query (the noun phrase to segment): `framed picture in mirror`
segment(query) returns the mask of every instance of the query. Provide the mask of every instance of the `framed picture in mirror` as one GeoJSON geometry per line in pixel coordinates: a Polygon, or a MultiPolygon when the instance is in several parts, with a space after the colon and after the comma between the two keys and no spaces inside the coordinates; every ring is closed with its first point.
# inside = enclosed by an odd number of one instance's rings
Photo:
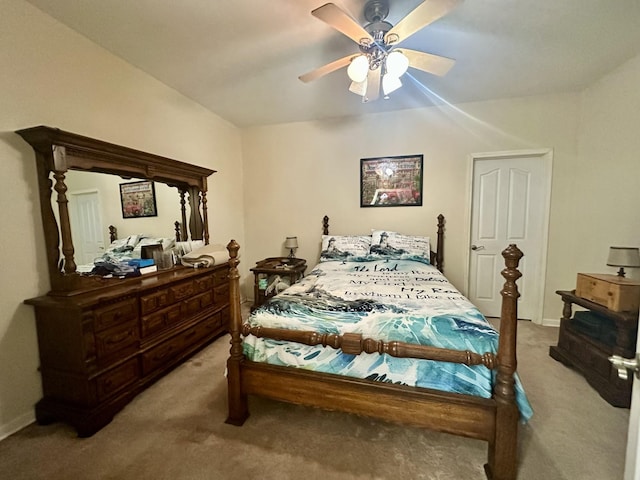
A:
{"type": "Polygon", "coordinates": [[[119,184],[123,218],[129,218],[152,217],[157,216],[157,211],[154,182],[150,181],[139,181],[119,184]]]}

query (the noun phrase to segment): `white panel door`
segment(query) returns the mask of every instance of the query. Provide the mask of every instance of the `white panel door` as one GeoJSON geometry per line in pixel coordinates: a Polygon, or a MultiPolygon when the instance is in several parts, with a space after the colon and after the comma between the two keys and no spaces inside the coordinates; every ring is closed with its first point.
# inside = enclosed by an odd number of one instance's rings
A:
{"type": "MultiPolygon", "coordinates": [[[[625,469],[624,476],[624,480],[640,480],[640,467],[637,460],[640,459],[640,381],[636,377],[633,382],[632,393],[627,440],[625,469]]],[[[636,352],[640,352],[640,334],[637,339],[636,352]]],[[[633,374],[631,371],[629,375],[633,374]]]]}
{"type": "Polygon", "coordinates": [[[519,318],[542,322],[543,273],[546,253],[549,196],[550,188],[550,151],[548,156],[540,152],[531,154],[513,153],[483,157],[475,156],[473,163],[469,279],[468,298],[487,316],[496,317],[500,315],[501,301],[500,291],[504,281],[500,273],[505,266],[501,253],[509,244],[515,243],[524,253],[519,269],[524,275],[518,283],[521,296],[519,306],[519,318]]]}
{"type": "Polygon", "coordinates": [[[72,193],[69,195],[70,201],[70,218],[75,252],[74,257],[78,265],[82,265],[93,264],[95,258],[100,257],[104,252],[105,247],[104,242],[105,231],[102,224],[100,202],[98,191],[87,191],[83,192],[72,193]]]}

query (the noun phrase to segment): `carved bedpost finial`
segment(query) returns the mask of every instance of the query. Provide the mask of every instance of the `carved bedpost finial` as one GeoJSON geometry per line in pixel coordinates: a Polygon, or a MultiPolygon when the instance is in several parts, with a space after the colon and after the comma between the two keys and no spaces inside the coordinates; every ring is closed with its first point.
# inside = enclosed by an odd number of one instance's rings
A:
{"type": "Polygon", "coordinates": [[[329,233],[329,218],[326,214],[323,218],[323,233],[324,235],[328,235],[329,233]]]}
{"type": "Polygon", "coordinates": [[[239,260],[237,260],[238,254],[238,252],[240,248],[239,244],[234,240],[232,239],[226,247],[229,252],[230,260],[230,264],[232,268],[236,268],[239,263],[239,260]]]}
{"type": "Polygon", "coordinates": [[[517,288],[516,281],[518,279],[523,275],[517,269],[520,260],[524,255],[522,251],[514,244],[510,244],[502,253],[502,255],[505,260],[505,264],[506,268],[501,272],[506,281],[502,291],[500,292],[504,297],[507,296],[517,299],[520,295],[517,288]]]}
{"type": "Polygon", "coordinates": [[[109,232],[110,243],[113,243],[117,238],[117,229],[115,226],[111,225],[110,224],[108,228],[109,232]]]}

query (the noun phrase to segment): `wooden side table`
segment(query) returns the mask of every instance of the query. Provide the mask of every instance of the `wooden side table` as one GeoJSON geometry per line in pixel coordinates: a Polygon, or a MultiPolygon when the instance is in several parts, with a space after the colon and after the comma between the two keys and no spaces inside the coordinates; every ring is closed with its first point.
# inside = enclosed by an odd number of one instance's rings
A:
{"type": "Polygon", "coordinates": [[[626,381],[619,378],[615,367],[609,362],[608,357],[615,354],[627,358],[634,356],[638,322],[638,312],[615,312],[602,305],[598,304],[576,295],[574,291],[559,291],[555,292],[561,296],[564,304],[559,335],[558,345],[550,347],[549,353],[551,357],[578,370],[602,397],[613,406],[628,408],[630,404],[633,374],[626,381]],[[597,336],[580,329],[573,316],[572,309],[573,303],[595,314],[601,319],[597,336]],[[608,337],[613,341],[605,341],[608,337]]]}
{"type": "Polygon", "coordinates": [[[271,257],[257,262],[256,266],[250,269],[254,274],[254,303],[250,309],[253,311],[279,292],[277,288],[269,288],[274,282],[277,282],[277,277],[288,280],[289,286],[302,278],[306,269],[306,260],[298,258],[278,257],[271,257]]]}

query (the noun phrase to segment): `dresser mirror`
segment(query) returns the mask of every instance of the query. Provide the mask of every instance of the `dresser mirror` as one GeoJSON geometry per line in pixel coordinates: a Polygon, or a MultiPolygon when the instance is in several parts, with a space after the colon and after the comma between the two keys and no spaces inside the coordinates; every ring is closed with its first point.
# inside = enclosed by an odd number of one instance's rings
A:
{"type": "Polygon", "coordinates": [[[207,178],[216,171],[45,126],[39,126],[16,131],[34,149],[37,168],[39,195],[52,293],[66,295],[104,286],[104,279],[79,274],[76,266],[96,257],[95,252],[81,244],[88,239],[95,240],[97,251],[109,244],[108,227],[112,225],[117,228],[119,237],[141,233],[153,234],[167,237],[177,235],[182,240],[209,240],[206,198],[207,178]],[[159,215],[145,218],[122,218],[119,184],[149,179],[154,182],[159,215]],[[88,208],[82,196],[93,192],[98,197],[104,217],[95,222],[91,221],[91,232],[82,226],[88,208]],[[78,250],[83,258],[75,258],[78,250]]]}
{"type": "MultiPolygon", "coordinates": [[[[124,217],[123,206],[120,197],[120,185],[128,185],[147,180],[142,178],[134,178],[124,179],[119,176],[74,170],[69,170],[65,176],[65,183],[68,187],[67,194],[72,237],[75,252],[74,256],[78,265],[90,264],[104,253],[115,236],[120,239],[141,234],[152,237],[181,238],[181,215],[179,190],[166,184],[153,182],[156,215],[145,217],[124,217]],[[178,235],[176,235],[176,222],[178,222],[178,235]]],[[[57,211],[57,200],[52,197],[52,208],[57,211]]],[[[189,205],[187,204],[187,217],[189,217],[189,205]]]]}

